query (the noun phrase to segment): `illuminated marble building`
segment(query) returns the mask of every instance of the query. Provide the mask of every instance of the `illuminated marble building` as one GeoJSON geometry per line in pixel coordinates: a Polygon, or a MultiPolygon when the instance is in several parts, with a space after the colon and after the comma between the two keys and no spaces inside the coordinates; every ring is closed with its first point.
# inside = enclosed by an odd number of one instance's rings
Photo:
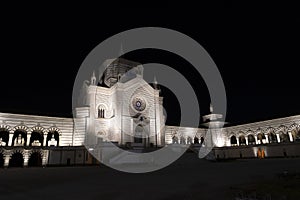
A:
{"type": "Polygon", "coordinates": [[[160,94],[156,81],[152,86],[143,79],[143,65],[120,58],[112,62],[108,60],[105,64],[110,63],[103,76],[98,81],[94,72],[89,81],[85,81],[82,94],[82,104],[75,109],[74,118],[64,118],[4,113],[0,113],[0,167],[17,166],[68,165],[80,165],[91,164],[95,162],[83,145],[87,142],[96,144],[100,141],[110,141],[122,146],[126,146],[130,148],[140,147],[147,148],[159,148],[169,144],[189,145],[193,148],[200,148],[207,144],[207,140],[211,139],[214,147],[212,151],[216,158],[248,158],[257,157],[257,152],[263,151],[266,157],[300,156],[300,115],[240,125],[223,127],[223,122],[217,120],[223,117],[214,113],[212,106],[209,115],[203,116],[204,126],[210,127],[211,138],[206,137],[207,128],[178,127],[165,125],[165,117],[163,113],[163,99],[160,94]]]}

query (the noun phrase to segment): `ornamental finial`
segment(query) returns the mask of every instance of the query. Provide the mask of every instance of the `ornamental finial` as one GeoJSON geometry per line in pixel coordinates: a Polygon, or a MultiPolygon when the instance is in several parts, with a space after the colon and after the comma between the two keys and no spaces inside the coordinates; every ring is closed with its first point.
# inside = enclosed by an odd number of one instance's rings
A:
{"type": "Polygon", "coordinates": [[[213,113],[213,107],[211,102],[210,105],[210,113],[213,113]]]}

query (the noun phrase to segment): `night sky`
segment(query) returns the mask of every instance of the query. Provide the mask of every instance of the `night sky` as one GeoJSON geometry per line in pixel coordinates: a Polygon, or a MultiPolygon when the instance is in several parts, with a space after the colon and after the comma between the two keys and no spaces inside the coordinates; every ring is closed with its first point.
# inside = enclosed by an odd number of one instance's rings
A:
{"type": "MultiPolygon", "coordinates": [[[[200,43],[210,55],[218,67],[224,80],[227,94],[227,114],[226,121],[237,124],[300,114],[299,87],[300,82],[298,70],[300,63],[299,59],[300,33],[299,29],[300,15],[295,5],[272,4],[268,5],[245,3],[241,4],[233,1],[201,4],[192,3],[186,4],[169,1],[163,3],[149,3],[143,4],[137,2],[94,5],[32,5],[3,5],[1,15],[1,79],[0,112],[72,117],[72,94],[73,84],[78,70],[82,62],[90,51],[102,41],[115,34],[133,28],[148,26],[155,26],[173,29],[181,32],[191,37],[200,43]]],[[[200,76],[195,75],[190,65],[177,56],[170,53],[157,50],[145,50],[130,53],[126,56],[142,63],[155,62],[167,64],[183,73],[191,83],[201,101],[200,105],[201,115],[209,113],[209,97],[204,83],[200,76]]],[[[161,89],[164,96],[168,113],[168,124],[176,124],[178,116],[178,107],[170,91],[161,89]]]]}

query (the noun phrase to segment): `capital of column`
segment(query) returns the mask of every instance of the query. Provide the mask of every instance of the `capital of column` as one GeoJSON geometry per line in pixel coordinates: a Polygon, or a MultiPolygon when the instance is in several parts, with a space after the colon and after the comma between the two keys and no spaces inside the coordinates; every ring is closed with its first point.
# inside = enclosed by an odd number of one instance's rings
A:
{"type": "Polygon", "coordinates": [[[31,133],[26,135],[28,136],[27,137],[26,146],[30,146],[31,133]]]}
{"type": "Polygon", "coordinates": [[[280,142],[280,138],[279,133],[276,133],[277,141],[279,144],[280,142]]]}
{"type": "Polygon", "coordinates": [[[255,137],[255,143],[258,144],[258,140],[257,135],[253,136],[255,137]]]}
{"type": "Polygon", "coordinates": [[[265,134],[265,137],[266,143],[269,143],[269,139],[267,134],[265,134]]]}
{"type": "Polygon", "coordinates": [[[291,132],[289,131],[288,133],[290,142],[293,142],[293,137],[291,132]]]}
{"type": "Polygon", "coordinates": [[[12,146],[13,142],[12,139],[13,141],[13,136],[14,134],[13,133],[9,133],[9,140],[8,144],[9,142],[8,146],[12,146]]]}
{"type": "Polygon", "coordinates": [[[43,145],[45,148],[47,141],[47,135],[48,134],[44,133],[43,138],[44,138],[43,141],[43,145]]]}
{"type": "Polygon", "coordinates": [[[27,152],[26,151],[24,158],[24,167],[27,167],[28,166],[29,156],[27,152]]]}
{"type": "Polygon", "coordinates": [[[4,159],[4,167],[8,167],[9,165],[10,155],[6,155],[4,159]]]}

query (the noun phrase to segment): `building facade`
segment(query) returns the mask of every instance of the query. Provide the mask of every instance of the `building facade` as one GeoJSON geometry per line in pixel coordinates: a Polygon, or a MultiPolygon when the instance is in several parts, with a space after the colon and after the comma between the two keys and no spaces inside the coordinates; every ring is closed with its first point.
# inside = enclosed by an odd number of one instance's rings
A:
{"type": "Polygon", "coordinates": [[[207,140],[211,140],[214,147],[213,152],[216,158],[247,158],[256,157],[263,152],[264,157],[300,156],[300,115],[235,126],[223,127],[223,123],[217,120],[223,116],[214,113],[211,106],[211,114],[203,116],[207,128],[196,128],[169,126],[165,124],[165,117],[163,111],[163,99],[160,94],[156,81],[150,86],[143,78],[143,65],[120,58],[113,61],[107,61],[108,67],[98,81],[94,72],[89,81],[85,80],[80,105],[74,109],[74,118],[66,118],[0,113],[0,167],[19,166],[29,166],[90,164],[97,163],[84,147],[85,143],[96,145],[100,141],[109,141],[121,146],[133,147],[137,146],[147,148],[155,147],[159,148],[170,144],[187,145],[196,148],[207,145],[207,140]],[[206,137],[209,131],[211,138],[206,137]]]}

